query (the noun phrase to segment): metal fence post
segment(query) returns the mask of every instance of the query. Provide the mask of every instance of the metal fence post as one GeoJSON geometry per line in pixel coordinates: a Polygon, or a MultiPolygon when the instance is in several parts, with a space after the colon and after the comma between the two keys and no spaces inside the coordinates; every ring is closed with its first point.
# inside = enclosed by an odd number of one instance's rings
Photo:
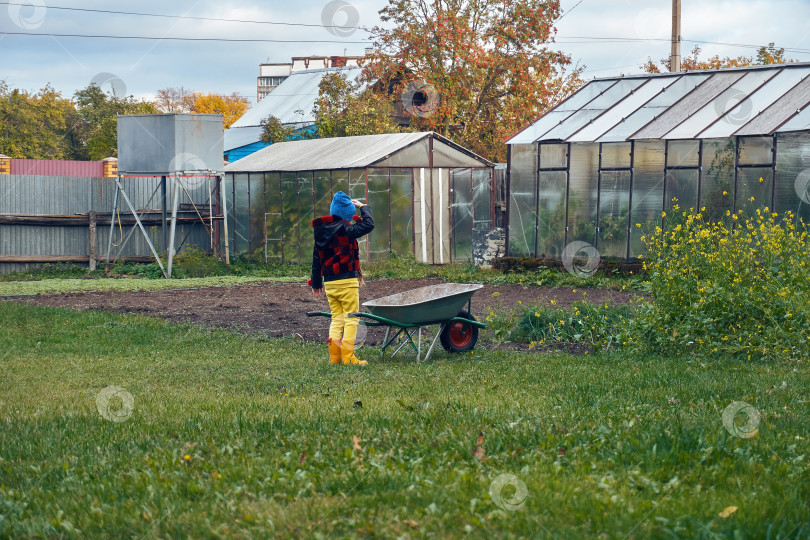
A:
{"type": "Polygon", "coordinates": [[[96,270],[96,248],[97,226],[97,213],[93,210],[88,211],[89,225],[89,247],[88,251],[89,259],[89,270],[92,271],[96,270]]]}

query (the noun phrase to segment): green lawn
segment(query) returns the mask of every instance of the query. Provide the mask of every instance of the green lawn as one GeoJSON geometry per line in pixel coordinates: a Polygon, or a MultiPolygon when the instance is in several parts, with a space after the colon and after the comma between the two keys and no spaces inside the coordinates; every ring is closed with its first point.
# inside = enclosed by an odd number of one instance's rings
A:
{"type": "Polygon", "coordinates": [[[302,282],[306,279],[291,277],[254,277],[232,276],[213,276],[200,278],[188,278],[180,280],[150,279],[140,278],[132,279],[110,278],[73,279],[55,278],[47,278],[39,280],[17,281],[0,281],[0,297],[8,296],[109,291],[155,291],[169,289],[234,286],[266,282],[302,282]]]}
{"type": "Polygon", "coordinates": [[[369,367],[329,366],[323,346],[175,325],[149,318],[0,304],[0,537],[338,537],[743,538],[810,538],[810,413],[808,364],[759,364],[679,358],[640,358],[621,353],[579,357],[476,350],[474,354],[453,357],[442,352],[419,366],[409,357],[379,360],[374,350],[360,350],[369,367]],[[722,411],[734,401],[748,402],[762,414],[757,437],[733,437],[723,425],[722,411]],[[122,414],[121,423],[105,419],[97,409],[98,392],[113,384],[133,396],[131,417],[114,398],[105,414],[122,414]],[[499,494],[496,486],[512,480],[499,494]]]}

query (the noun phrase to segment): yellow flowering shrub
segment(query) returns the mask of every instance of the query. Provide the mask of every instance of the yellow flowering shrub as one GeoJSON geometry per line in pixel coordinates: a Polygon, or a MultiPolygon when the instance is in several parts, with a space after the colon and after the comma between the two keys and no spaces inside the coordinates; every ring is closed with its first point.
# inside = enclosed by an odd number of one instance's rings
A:
{"type": "Polygon", "coordinates": [[[644,265],[647,272],[652,301],[639,309],[628,339],[660,351],[683,352],[693,350],[745,358],[810,358],[810,239],[806,227],[800,221],[797,227],[791,213],[780,216],[764,208],[747,217],[741,211],[731,215],[730,225],[720,222],[708,223],[700,212],[688,211],[668,218],[666,231],[658,230],[642,239],[649,249],[644,265]]]}

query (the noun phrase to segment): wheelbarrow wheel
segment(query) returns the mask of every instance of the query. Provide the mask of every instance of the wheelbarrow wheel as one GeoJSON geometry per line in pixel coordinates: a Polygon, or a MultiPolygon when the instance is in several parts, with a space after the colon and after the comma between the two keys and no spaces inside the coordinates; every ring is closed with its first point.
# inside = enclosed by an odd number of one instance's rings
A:
{"type": "MultiPolygon", "coordinates": [[[[443,348],[449,352],[456,353],[471,351],[474,347],[478,338],[478,328],[471,324],[458,321],[452,321],[443,329],[440,339],[443,348]]],[[[476,321],[475,317],[466,310],[461,310],[456,317],[476,321]]]]}

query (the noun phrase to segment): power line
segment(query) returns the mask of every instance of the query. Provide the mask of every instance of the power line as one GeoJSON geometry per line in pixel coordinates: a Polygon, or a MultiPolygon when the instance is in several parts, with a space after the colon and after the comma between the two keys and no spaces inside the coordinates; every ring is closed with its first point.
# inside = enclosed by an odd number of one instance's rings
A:
{"type": "Polygon", "coordinates": [[[558,22],[571,12],[583,2],[585,0],[579,0],[573,7],[561,15],[555,22],[558,22]]]}
{"type": "MultiPolygon", "coordinates": [[[[0,32],[1,35],[39,36],[50,37],[116,39],[201,42],[206,41],[216,42],[293,43],[322,43],[345,44],[358,44],[369,45],[371,41],[312,40],[289,40],[258,38],[209,38],[205,37],[197,38],[168,36],[164,37],[152,36],[95,35],[87,34],[35,33],[22,32],[0,32]]],[[[560,39],[547,43],[548,45],[559,44],[586,44],[609,43],[636,43],[656,41],[669,43],[670,39],[662,38],[637,38],[593,36],[565,36],[560,39]]],[[[742,48],[759,49],[770,45],[741,44],[687,39],[683,38],[682,41],[699,44],[706,44],[742,48]]],[[[788,52],[803,54],[810,54],[810,49],[805,49],[786,47],[778,47],[788,52]]]]}
{"type": "MultiPolygon", "coordinates": [[[[672,38],[643,38],[592,36],[561,36],[562,40],[557,40],[552,43],[559,43],[570,44],[583,43],[587,44],[594,43],[612,43],[635,42],[648,42],[653,41],[670,42],[672,38]],[[574,39],[583,41],[563,41],[574,39]]],[[[751,48],[758,49],[764,47],[768,47],[770,43],[766,45],[732,43],[690,39],[682,38],[682,41],[699,44],[707,44],[743,48],[751,48]]],[[[786,47],[776,47],[787,52],[806,53],[810,53],[810,49],[806,49],[786,47]]]]}
{"type": "MultiPolygon", "coordinates": [[[[235,19],[182,15],[95,9],[48,5],[46,9],[81,12],[178,19],[224,22],[322,28],[347,29],[355,29],[356,27],[289,22],[235,19]]],[[[96,38],[119,39],[197,41],[250,42],[300,43],[335,43],[368,44],[367,41],[294,40],[246,39],[212,38],[195,38],[130,36],[85,35],[75,34],[33,34],[18,32],[4,32],[0,34],[19,35],[36,35],[56,37],[96,38]]],[[[670,38],[637,38],[615,37],[579,36],[566,36],[554,42],[562,44],[618,43],[631,42],[670,41],[670,38]],[[586,40],[588,41],[564,41],[568,39],[586,40]]],[[[742,44],[683,39],[681,41],[700,44],[708,44],[744,48],[760,48],[764,45],[742,44]]],[[[783,47],[786,52],[809,54],[810,50],[806,49],[783,47]]],[[[579,0],[576,4],[557,19],[557,23],[580,5],[585,0],[579,0]]],[[[30,4],[26,2],[0,1],[0,5],[8,5],[25,6],[30,4]]]]}
{"type": "MultiPolygon", "coordinates": [[[[671,38],[637,38],[615,37],[577,36],[565,36],[561,39],[548,44],[585,44],[608,43],[632,43],[656,41],[663,42],[670,42],[671,38]],[[566,41],[568,40],[580,40],[578,41],[566,41]]],[[[758,49],[770,46],[770,43],[766,45],[732,43],[690,39],[682,38],[682,42],[688,42],[698,44],[706,44],[742,48],[758,49]]],[[[779,49],[784,49],[785,52],[790,52],[802,54],[810,54],[810,49],[806,49],[786,47],[776,47],[779,49]]]]}
{"type": "MultiPolygon", "coordinates": [[[[682,41],[699,44],[707,44],[745,48],[752,48],[759,49],[765,47],[769,47],[770,43],[766,45],[740,44],[707,41],[701,40],[696,40],[682,39],[682,41]]],[[[805,49],[785,47],[776,47],[779,49],[783,49],[787,52],[803,53],[805,54],[810,53],[810,49],[805,49]]]]}
{"type": "MultiPolygon", "coordinates": [[[[150,17],[239,23],[246,24],[258,24],[322,28],[352,29],[357,28],[335,25],[329,25],[261,20],[250,20],[181,15],[82,8],[48,5],[47,9],[56,10],[150,17]]],[[[315,43],[347,43],[366,44],[366,41],[351,42],[347,41],[295,40],[243,39],[215,38],[163,38],[140,36],[119,36],[64,34],[35,34],[8,32],[3,33],[13,35],[40,35],[58,37],[76,37],[122,39],[163,39],[197,41],[233,41],[315,43]]],[[[639,38],[617,37],[581,36],[559,36],[563,39],[554,42],[563,44],[608,42],[613,43],[661,41],[669,42],[671,38],[639,38]],[[565,41],[569,39],[586,40],[577,42],[565,41]]],[[[760,48],[764,45],[742,44],[683,39],[681,41],[745,48],[760,48]]],[[[25,6],[31,4],[26,2],[0,1],[0,5],[10,5],[25,6]]],[[[579,0],[575,5],[557,19],[556,23],[578,7],[585,0],[579,0]]],[[[786,52],[810,53],[810,50],[784,47],[786,52]]]]}
{"type": "MultiPolygon", "coordinates": [[[[81,12],[149,17],[194,20],[248,24],[258,24],[316,28],[351,29],[357,28],[335,25],[330,25],[262,20],[250,20],[167,14],[96,9],[48,5],[46,9],[81,12]]],[[[163,38],[136,36],[112,36],[68,34],[32,34],[8,32],[3,33],[14,35],[41,35],[57,37],[74,37],[124,39],[168,39],[180,41],[222,41],[316,43],[345,43],[366,44],[369,42],[363,42],[315,40],[275,40],[212,38],[163,38]]],[[[601,42],[610,43],[664,41],[670,42],[670,38],[637,38],[615,37],[577,36],[564,36],[562,40],[569,39],[589,40],[576,42],[559,40],[555,42],[564,44],[585,43],[597,43],[601,42]]],[[[743,48],[760,48],[764,45],[742,44],[682,39],[682,41],[743,48]]],[[[574,6],[560,16],[557,23],[579,6],[585,0],[579,0],[574,6]]],[[[0,1],[0,5],[10,5],[25,6],[31,4],[26,2],[0,1]]],[[[785,52],[810,53],[809,49],[804,49],[784,47],[785,52]]]]}
{"type": "Polygon", "coordinates": [[[593,42],[599,42],[605,40],[617,41],[616,40],[633,42],[658,41],[670,41],[670,38],[635,38],[620,36],[561,36],[565,39],[574,39],[593,40],[593,42]]]}
{"type": "Polygon", "coordinates": [[[280,43],[326,43],[349,44],[369,44],[369,41],[350,41],[328,40],[290,40],[247,38],[196,38],[182,37],[134,36],[110,35],[63,34],[53,33],[3,32],[0,32],[0,35],[46,36],[51,37],[86,38],[120,39],[143,40],[172,41],[190,41],[195,42],[204,41],[227,42],[257,42],[280,43]]]}
{"type": "MultiPolygon", "coordinates": [[[[83,12],[109,14],[113,14],[139,16],[161,18],[166,18],[226,22],[291,26],[312,27],[342,29],[346,29],[350,30],[356,28],[352,26],[350,27],[335,25],[331,25],[269,21],[261,21],[234,19],[193,16],[135,12],[82,8],[55,6],[48,5],[47,10],[59,10],[83,12]]],[[[23,6],[30,5],[30,2],[9,2],[0,2],[0,5],[16,5],[23,6]]]]}
{"type": "MultiPolygon", "coordinates": [[[[94,34],[71,34],[49,33],[9,32],[0,32],[0,35],[12,35],[35,36],[90,38],[119,39],[154,40],[195,41],[247,42],[280,42],[303,43],[337,43],[360,44],[369,44],[369,41],[308,40],[281,40],[261,38],[225,38],[185,37],[169,36],[165,37],[153,36],[98,35],[94,34]]],[[[546,44],[607,43],[642,42],[649,41],[670,41],[656,38],[648,39],[640,38],[606,37],[568,36],[560,40],[553,41],[546,44]],[[568,39],[574,39],[582,41],[565,41],[568,39]]]]}

